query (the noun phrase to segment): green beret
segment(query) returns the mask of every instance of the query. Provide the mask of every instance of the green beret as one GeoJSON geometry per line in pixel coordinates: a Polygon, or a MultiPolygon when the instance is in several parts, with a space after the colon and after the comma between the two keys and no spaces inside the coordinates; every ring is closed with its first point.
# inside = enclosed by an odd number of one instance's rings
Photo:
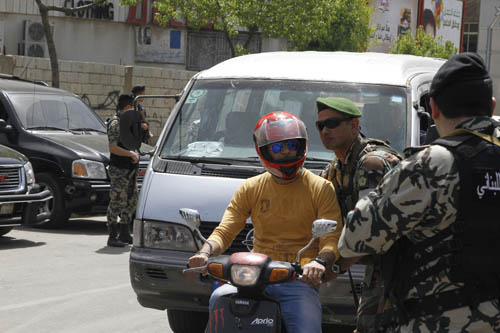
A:
{"type": "Polygon", "coordinates": [[[339,97],[327,97],[323,98],[321,97],[316,100],[317,104],[318,112],[322,111],[324,109],[332,109],[339,112],[344,113],[356,118],[363,116],[360,111],[354,103],[350,100],[345,98],[339,97]]]}

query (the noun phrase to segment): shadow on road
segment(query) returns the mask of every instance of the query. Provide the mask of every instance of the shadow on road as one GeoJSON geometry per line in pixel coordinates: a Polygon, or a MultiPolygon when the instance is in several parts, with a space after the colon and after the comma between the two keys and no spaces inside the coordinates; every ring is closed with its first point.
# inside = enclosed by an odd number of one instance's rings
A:
{"type": "Polygon", "coordinates": [[[115,255],[119,255],[125,252],[129,252],[131,248],[131,246],[119,247],[113,247],[105,246],[100,249],[96,251],[95,252],[99,254],[106,254],[115,255]]]}
{"type": "Polygon", "coordinates": [[[104,235],[108,233],[106,225],[106,222],[97,220],[98,219],[76,217],[71,219],[67,225],[60,229],[50,229],[27,227],[19,227],[21,230],[29,232],[45,233],[64,234],[73,234],[96,235],[104,235]]]}
{"type": "Polygon", "coordinates": [[[1,237],[0,238],[0,250],[6,249],[23,248],[42,246],[46,244],[45,242],[34,242],[29,240],[21,239],[16,238],[8,236],[3,236],[1,237]]]}

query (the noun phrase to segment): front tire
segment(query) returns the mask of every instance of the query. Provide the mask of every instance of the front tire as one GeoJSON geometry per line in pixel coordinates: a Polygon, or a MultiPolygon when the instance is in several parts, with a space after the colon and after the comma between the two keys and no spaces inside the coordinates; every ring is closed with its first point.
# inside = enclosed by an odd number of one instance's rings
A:
{"type": "Polygon", "coordinates": [[[71,212],[66,211],[63,192],[59,183],[54,175],[49,173],[40,173],[35,176],[36,181],[40,186],[42,190],[48,189],[52,193],[53,198],[44,203],[45,207],[43,207],[43,210],[48,211],[50,215],[49,221],[38,226],[38,227],[43,228],[47,228],[51,229],[56,228],[61,228],[67,225],[71,214],[71,212]]]}
{"type": "Polygon", "coordinates": [[[208,312],[183,311],[181,310],[167,310],[167,314],[170,327],[173,332],[178,333],[201,333],[205,332],[205,328],[207,324],[208,320],[208,312]]]}
{"type": "Polygon", "coordinates": [[[0,227],[0,237],[3,236],[12,230],[15,227],[0,227]]]}

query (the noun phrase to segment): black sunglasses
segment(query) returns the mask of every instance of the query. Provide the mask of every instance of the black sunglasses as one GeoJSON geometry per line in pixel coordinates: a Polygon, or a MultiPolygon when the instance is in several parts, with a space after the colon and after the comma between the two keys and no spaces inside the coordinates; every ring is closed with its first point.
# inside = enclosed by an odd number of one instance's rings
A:
{"type": "Polygon", "coordinates": [[[344,121],[348,121],[354,118],[350,117],[343,117],[345,118],[331,117],[333,118],[329,118],[322,121],[316,121],[316,126],[319,131],[322,131],[325,126],[330,129],[333,129],[337,127],[344,121]]]}

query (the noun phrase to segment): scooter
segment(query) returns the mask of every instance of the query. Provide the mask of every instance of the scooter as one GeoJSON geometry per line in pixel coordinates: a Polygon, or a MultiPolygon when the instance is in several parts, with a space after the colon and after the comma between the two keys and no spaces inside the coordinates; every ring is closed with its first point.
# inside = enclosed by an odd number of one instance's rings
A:
{"type": "MultiPolygon", "coordinates": [[[[205,272],[216,281],[230,284],[237,287],[237,292],[219,297],[215,303],[207,325],[206,332],[210,333],[243,332],[285,332],[282,322],[279,302],[266,294],[265,290],[268,285],[301,279],[302,269],[299,263],[301,254],[318,238],[334,232],[337,226],[337,221],[318,219],[313,222],[312,231],[312,238],[307,245],[298,252],[294,263],[274,261],[267,255],[251,252],[238,252],[231,255],[221,255],[209,258],[206,266],[185,269],[182,273],[191,272],[205,272]]],[[[180,210],[180,214],[196,237],[202,242],[207,242],[199,230],[201,221],[200,215],[196,210],[185,208],[180,210]]]]}

